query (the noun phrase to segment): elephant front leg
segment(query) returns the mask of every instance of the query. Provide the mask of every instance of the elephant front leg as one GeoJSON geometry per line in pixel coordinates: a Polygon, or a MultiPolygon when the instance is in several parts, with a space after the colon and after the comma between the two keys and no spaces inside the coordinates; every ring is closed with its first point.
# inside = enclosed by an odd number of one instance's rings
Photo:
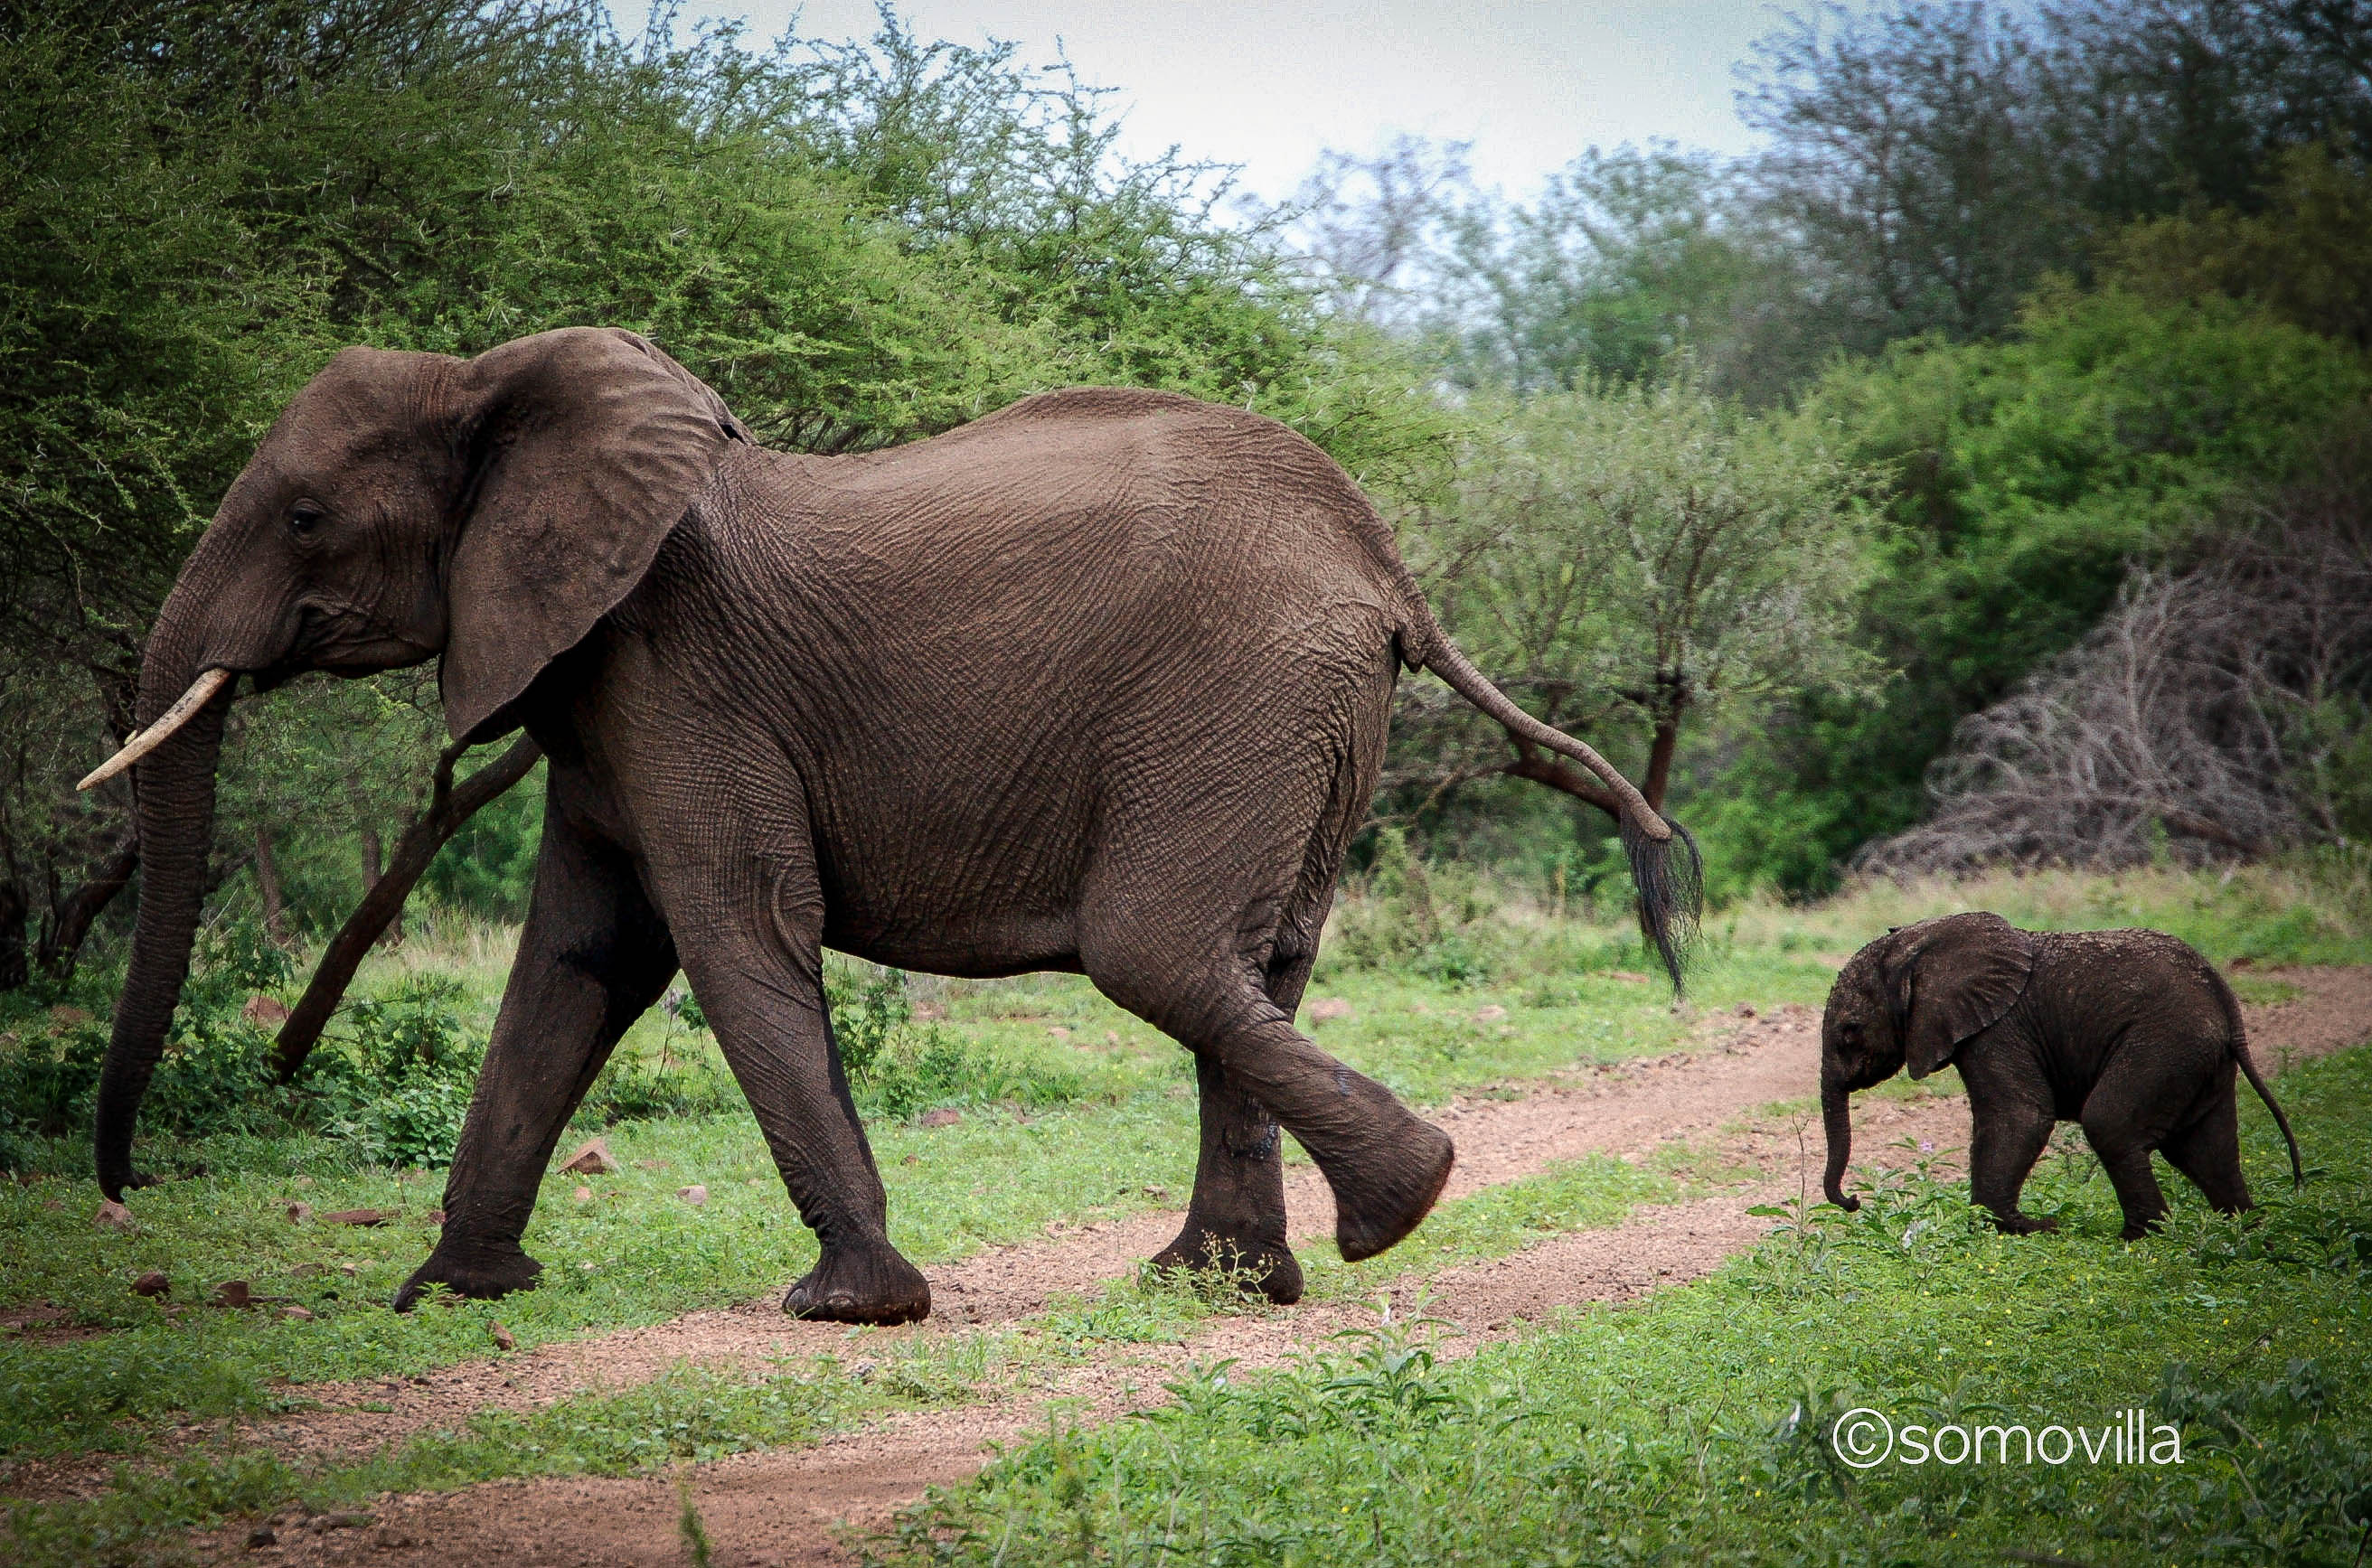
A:
{"type": "Polygon", "coordinates": [[[787,1290],[783,1309],[796,1317],[855,1323],[895,1324],[924,1318],[932,1303],[927,1281],[887,1237],[887,1196],[831,1037],[820,981],[822,902],[811,865],[805,862],[724,867],[718,892],[684,900],[699,912],[680,917],[688,972],[723,1052],[753,1110],[790,1195],[821,1248],[817,1264],[787,1290]]]}
{"type": "Polygon", "coordinates": [[[562,1132],[624,1031],[658,998],[678,963],[668,928],[645,898],[625,853],[574,830],[548,798],[535,890],[509,981],[448,1177],[443,1202],[447,1218],[439,1243],[394,1298],[397,1311],[409,1310],[428,1287],[440,1284],[465,1297],[491,1299],[533,1284],[541,1266],[520,1245],[548,1165],[562,1132]]]}
{"type": "Polygon", "coordinates": [[[2050,1086],[2022,1042],[1994,1043],[1993,1047],[1965,1051],[1957,1063],[1967,1089],[1971,1117],[1970,1167],[1971,1201],[1991,1212],[1997,1227],[2008,1234],[2028,1234],[2056,1229],[2056,1221],[2026,1216],[2018,1207],[2023,1186],[2046,1147],[2057,1120],[2050,1086]]]}

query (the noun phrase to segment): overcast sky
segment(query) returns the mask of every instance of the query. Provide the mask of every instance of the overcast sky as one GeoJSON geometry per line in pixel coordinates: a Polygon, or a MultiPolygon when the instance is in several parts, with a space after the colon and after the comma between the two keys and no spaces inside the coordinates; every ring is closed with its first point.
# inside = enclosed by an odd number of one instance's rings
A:
{"type": "MultiPolygon", "coordinates": [[[[1571,0],[1199,0],[1190,5],[1163,0],[906,0],[899,8],[921,35],[975,44],[992,37],[1017,41],[1029,61],[1051,62],[1059,43],[1089,83],[1120,89],[1111,102],[1127,110],[1122,151],[1144,157],[1176,143],[1190,156],[1244,165],[1246,185],[1273,199],[1289,192],[1325,146],[1372,152],[1397,131],[1471,142],[1477,179],[1521,195],[1587,147],[1662,137],[1728,153],[1746,149],[1751,139],[1732,110],[1733,66],[1754,39],[1776,27],[1784,7],[1757,0],[1682,0],[1673,4],[1571,0]]],[[[767,39],[796,21],[801,36],[832,39],[868,35],[875,26],[872,0],[695,0],[687,13],[742,17],[767,39]]]]}

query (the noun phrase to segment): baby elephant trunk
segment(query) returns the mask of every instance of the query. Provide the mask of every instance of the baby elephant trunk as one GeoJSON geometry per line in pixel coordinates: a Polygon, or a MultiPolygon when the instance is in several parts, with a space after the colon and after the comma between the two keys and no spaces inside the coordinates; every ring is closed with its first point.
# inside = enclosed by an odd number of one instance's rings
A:
{"type": "Polygon", "coordinates": [[[1829,1202],[1849,1212],[1858,1210],[1859,1201],[1843,1192],[1842,1182],[1850,1159],[1852,1137],[1849,1092],[1841,1081],[1824,1077],[1822,1085],[1822,1114],[1828,1151],[1823,1192],[1829,1202]]]}

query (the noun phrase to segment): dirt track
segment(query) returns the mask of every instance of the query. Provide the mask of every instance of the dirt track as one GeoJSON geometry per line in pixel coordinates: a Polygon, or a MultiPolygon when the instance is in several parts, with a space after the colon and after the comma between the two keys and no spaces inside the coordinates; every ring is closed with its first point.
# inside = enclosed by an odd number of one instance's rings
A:
{"type": "MultiPolygon", "coordinates": [[[[1518,1100],[1459,1103],[1439,1118],[1461,1151],[1448,1196],[1460,1196],[1587,1153],[1641,1155],[1667,1139],[1686,1138],[1762,1175],[1714,1198],[1641,1211],[1621,1227],[1568,1233],[1508,1257],[1401,1283],[1463,1332],[1441,1347],[1452,1355],[1564,1307],[1624,1299],[1702,1275],[1757,1240],[1766,1225],[1748,1206],[1817,1187],[1818,1128],[1808,1110],[1757,1116],[1778,1102],[1805,1102],[1817,1084],[1817,1015],[1795,1006],[1755,1020],[1709,1019],[1696,1051],[1591,1074],[1518,1100]]],[[[876,1528],[930,1485],[959,1481],[984,1463],[983,1446],[1019,1439],[1062,1410],[1067,1422],[1096,1423],[1160,1400],[1159,1387],[1190,1364],[1232,1357],[1248,1367],[1273,1366],[1371,1315],[1360,1307],[1320,1306],[1216,1320],[1182,1346],[1117,1346],[1013,1398],[890,1419],[803,1448],[753,1455],[703,1467],[694,1487],[720,1565],[847,1562],[832,1527],[876,1528]]],[[[673,1481],[642,1479],[499,1483],[452,1493],[390,1499],[368,1516],[322,1529],[283,1519],[277,1542],[247,1560],[444,1563],[474,1556],[521,1564],[675,1563],[683,1560],[673,1481]]],[[[400,1391],[392,1415],[332,1409],[250,1434],[276,1447],[314,1457],[362,1450],[490,1406],[529,1407],[585,1388],[629,1386],[681,1361],[737,1365],[837,1347],[845,1330],[789,1322],[762,1302],[447,1371],[400,1391]]],[[[1029,1315],[1052,1294],[1124,1275],[1173,1234],[1180,1216],[1162,1214],[995,1251],[931,1272],[940,1315],[903,1334],[942,1334],[1029,1315]]],[[[2372,969],[2291,971],[2306,995],[2278,1007],[2247,1009],[2256,1053],[2268,1069],[2360,1042],[2372,1031],[2372,969]]],[[[1966,1142],[1966,1105],[1955,1097],[1916,1100],[1866,1098],[1855,1109],[1857,1164],[1884,1160],[1905,1137],[1951,1148],[1966,1142]]],[[[1304,1167],[1287,1189],[1296,1240],[1319,1240],[1331,1230],[1322,1183],[1304,1167]]],[[[327,1403],[390,1397],[376,1385],[318,1390],[327,1403]]],[[[218,1542],[227,1552],[244,1547],[244,1527],[218,1542]]]]}

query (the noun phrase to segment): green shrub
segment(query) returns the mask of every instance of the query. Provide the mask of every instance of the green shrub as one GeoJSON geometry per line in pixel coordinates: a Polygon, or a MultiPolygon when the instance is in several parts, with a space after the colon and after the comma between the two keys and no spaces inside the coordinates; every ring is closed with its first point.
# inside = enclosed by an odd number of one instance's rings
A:
{"type": "Polygon", "coordinates": [[[1356,896],[1343,902],[1329,947],[1337,962],[1355,969],[1409,970],[1458,987],[1488,981],[1501,963],[1490,947],[1490,920],[1500,903],[1484,878],[1471,867],[1456,864],[1430,866],[1410,850],[1404,830],[1388,827],[1378,832],[1371,864],[1356,896]]]}
{"type": "Polygon", "coordinates": [[[343,1011],[347,1033],[313,1053],[298,1088],[316,1098],[331,1134],[351,1141],[366,1158],[390,1166],[440,1169],[450,1163],[484,1052],[484,1041],[464,1030],[459,1011],[466,993],[458,982],[442,977],[413,977],[382,997],[351,1003],[343,1011]]]}
{"type": "Polygon", "coordinates": [[[852,1073],[852,1091],[861,1109],[903,1120],[933,1108],[1003,1103],[1038,1109],[1073,1103],[1085,1097],[1085,1081],[1075,1072],[1031,1063],[967,1041],[935,1026],[919,1031],[902,1030],[884,1046],[861,1078],[852,1073]]]}

